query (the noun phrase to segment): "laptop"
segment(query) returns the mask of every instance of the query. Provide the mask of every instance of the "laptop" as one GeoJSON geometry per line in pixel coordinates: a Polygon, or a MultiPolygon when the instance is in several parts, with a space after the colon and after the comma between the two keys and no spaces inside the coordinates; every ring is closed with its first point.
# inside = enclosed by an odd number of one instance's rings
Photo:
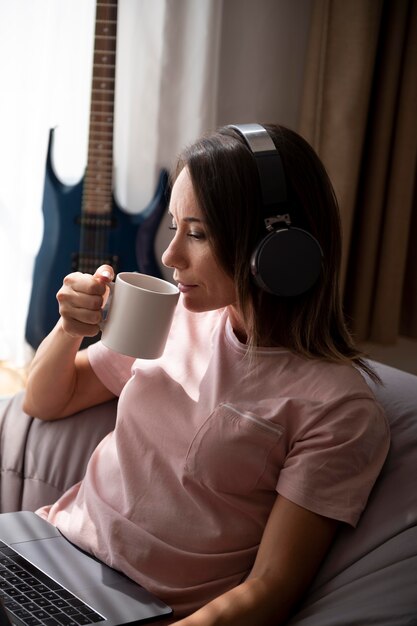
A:
{"type": "Polygon", "coordinates": [[[11,623],[17,626],[79,626],[90,624],[101,626],[118,626],[143,623],[172,615],[172,609],[148,591],[121,573],[111,568],[73,545],[55,527],[32,512],[24,511],[0,514],[0,597],[6,613],[11,623]]]}

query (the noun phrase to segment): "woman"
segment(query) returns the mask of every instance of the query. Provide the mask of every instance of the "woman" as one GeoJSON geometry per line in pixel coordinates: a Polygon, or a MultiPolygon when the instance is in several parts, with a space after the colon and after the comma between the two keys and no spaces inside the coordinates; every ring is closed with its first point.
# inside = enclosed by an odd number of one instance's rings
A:
{"type": "Polygon", "coordinates": [[[103,265],[93,276],[76,273],[67,276],[58,295],[61,319],[37,351],[28,380],[24,410],[45,419],[62,417],[120,395],[116,429],[95,450],[83,482],[73,487],[55,504],[38,511],[74,542],[131,577],[171,605],[178,624],[185,626],[221,624],[254,625],[284,624],[312,579],[342,522],[355,526],[388,451],[389,439],[387,423],[358,369],[372,373],[353,345],[343,320],[338,287],[341,241],[338,211],[331,184],[315,152],[295,133],[278,125],[261,127],[261,136],[273,142],[272,156],[281,158],[288,202],[275,220],[279,230],[298,229],[317,244],[321,263],[312,284],[287,297],[273,293],[260,280],[252,253],[266,234],[257,157],[241,127],[225,127],[193,144],[180,155],[169,206],[174,236],[162,259],[173,271],[181,296],[163,357],[151,362],[114,354],[98,342],[85,351],[78,351],[83,337],[97,335],[107,282],[113,278],[113,269],[103,265]]]}

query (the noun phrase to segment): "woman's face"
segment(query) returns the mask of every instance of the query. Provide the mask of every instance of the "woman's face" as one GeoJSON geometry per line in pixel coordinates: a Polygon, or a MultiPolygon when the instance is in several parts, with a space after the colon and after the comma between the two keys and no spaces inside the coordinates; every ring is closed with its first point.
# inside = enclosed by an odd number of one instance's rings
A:
{"type": "Polygon", "coordinates": [[[201,211],[198,205],[188,170],[184,168],[178,177],[172,189],[169,212],[172,218],[173,239],[162,256],[162,261],[165,266],[174,268],[174,278],[181,292],[184,305],[189,311],[200,312],[217,309],[236,304],[236,292],[234,283],[231,277],[222,269],[214,255],[207,236],[207,228],[201,211]]]}

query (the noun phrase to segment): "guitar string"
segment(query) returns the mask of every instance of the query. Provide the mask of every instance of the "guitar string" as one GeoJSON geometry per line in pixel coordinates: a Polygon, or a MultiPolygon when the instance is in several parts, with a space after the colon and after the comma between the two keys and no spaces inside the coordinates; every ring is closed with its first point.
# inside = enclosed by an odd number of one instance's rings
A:
{"type": "Polygon", "coordinates": [[[92,260],[84,259],[89,271],[94,272],[94,266],[111,262],[109,245],[110,241],[112,210],[112,165],[113,155],[112,151],[113,137],[114,96],[116,41],[116,19],[117,3],[114,3],[112,19],[107,15],[103,15],[103,7],[97,7],[97,27],[95,32],[91,118],[95,115],[94,126],[90,128],[93,136],[89,141],[90,150],[89,161],[94,158],[95,164],[94,172],[87,172],[87,203],[93,204],[94,211],[89,215],[84,233],[88,231],[87,244],[84,254],[88,258],[91,242],[91,231],[88,224],[91,220],[91,227],[94,233],[93,256],[92,260]],[[98,103],[96,91],[99,84],[99,93],[102,97],[98,103]],[[111,102],[107,101],[107,92],[111,97],[111,102]],[[90,154],[92,145],[94,154],[90,154]],[[104,197],[105,206],[101,206],[104,197]],[[108,136],[109,125],[111,137],[108,136]],[[100,19],[100,32],[98,25],[100,19]],[[97,132],[104,136],[98,136],[97,132]]]}

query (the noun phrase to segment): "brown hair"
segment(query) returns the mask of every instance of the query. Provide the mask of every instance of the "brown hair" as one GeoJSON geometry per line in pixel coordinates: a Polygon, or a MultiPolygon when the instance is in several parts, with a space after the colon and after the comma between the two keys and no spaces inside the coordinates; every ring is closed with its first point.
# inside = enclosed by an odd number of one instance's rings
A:
{"type": "Polygon", "coordinates": [[[304,226],[318,241],[323,251],[322,272],[316,284],[304,294],[294,297],[279,297],[260,289],[253,281],[250,268],[250,257],[257,243],[265,232],[262,218],[259,177],[252,153],[239,133],[230,127],[224,127],[215,132],[205,136],[183,151],[179,158],[175,178],[184,166],[188,168],[198,202],[206,220],[208,236],[218,261],[234,280],[237,286],[238,304],[247,330],[249,348],[259,346],[283,346],[306,358],[320,358],[335,362],[353,362],[377,381],[377,376],[354,345],[346,325],[342,309],[339,285],[342,240],[338,205],[331,182],[323,165],[311,146],[298,134],[283,126],[264,124],[280,153],[287,185],[288,200],[306,220],[304,226]]]}

